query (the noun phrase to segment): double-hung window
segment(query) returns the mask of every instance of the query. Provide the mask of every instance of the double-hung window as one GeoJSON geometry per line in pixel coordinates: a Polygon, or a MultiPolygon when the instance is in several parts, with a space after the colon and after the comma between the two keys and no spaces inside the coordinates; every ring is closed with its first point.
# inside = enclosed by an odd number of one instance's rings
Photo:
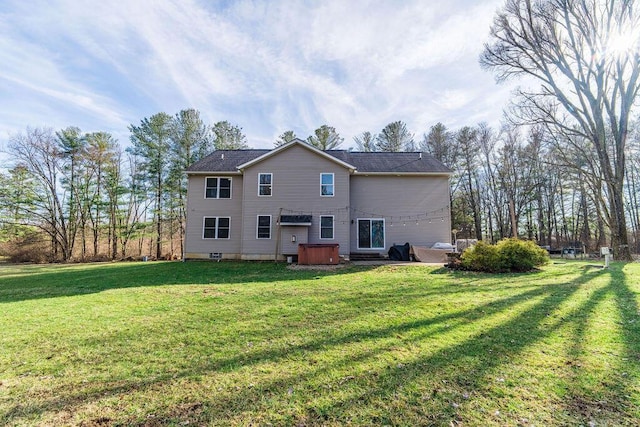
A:
{"type": "Polygon", "coordinates": [[[205,177],[205,198],[220,199],[231,199],[231,178],[221,177],[205,177]]]}
{"type": "Polygon", "coordinates": [[[258,196],[272,196],[272,183],[273,175],[270,173],[258,173],[258,196]]]}
{"type": "Polygon", "coordinates": [[[203,239],[230,239],[230,217],[204,217],[203,232],[203,239]]]}
{"type": "Polygon", "coordinates": [[[334,239],[334,216],[320,216],[320,239],[334,239]]]}
{"type": "Polygon", "coordinates": [[[326,197],[334,197],[334,173],[320,173],[320,195],[326,197]]]}
{"type": "Polygon", "coordinates": [[[257,220],[257,239],[271,239],[271,215],[258,215],[257,220]]]}

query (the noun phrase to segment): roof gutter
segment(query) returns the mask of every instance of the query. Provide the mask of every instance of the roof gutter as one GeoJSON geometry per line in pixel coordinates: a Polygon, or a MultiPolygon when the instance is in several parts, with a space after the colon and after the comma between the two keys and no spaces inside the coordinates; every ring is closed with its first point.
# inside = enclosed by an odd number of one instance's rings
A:
{"type": "Polygon", "coordinates": [[[390,171],[380,172],[355,171],[354,171],[354,175],[365,176],[444,176],[449,177],[453,175],[453,172],[400,172],[394,172],[390,171]]]}
{"type": "Polygon", "coordinates": [[[207,176],[216,175],[242,175],[241,171],[235,170],[237,171],[186,171],[187,176],[188,175],[209,175],[207,176]]]}

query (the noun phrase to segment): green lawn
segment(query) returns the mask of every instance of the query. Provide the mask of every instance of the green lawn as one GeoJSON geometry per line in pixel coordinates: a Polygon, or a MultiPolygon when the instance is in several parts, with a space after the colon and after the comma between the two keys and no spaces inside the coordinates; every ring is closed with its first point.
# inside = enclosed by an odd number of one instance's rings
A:
{"type": "Polygon", "coordinates": [[[283,264],[261,263],[156,262],[84,265],[0,266],[0,425],[240,425],[467,425],[638,425],[640,421],[640,264],[614,263],[608,271],[581,262],[558,263],[531,274],[492,275],[450,271],[424,266],[349,267],[333,271],[290,271],[283,264]]]}

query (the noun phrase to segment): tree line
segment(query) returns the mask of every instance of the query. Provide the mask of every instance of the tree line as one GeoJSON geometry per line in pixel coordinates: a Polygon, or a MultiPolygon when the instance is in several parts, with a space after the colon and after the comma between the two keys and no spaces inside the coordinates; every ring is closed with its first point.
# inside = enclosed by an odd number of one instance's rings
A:
{"type": "Polygon", "coordinates": [[[125,149],[107,132],[84,133],[75,126],[56,132],[49,128],[31,128],[10,138],[7,150],[14,164],[6,174],[0,174],[0,241],[4,242],[4,251],[17,260],[56,261],[127,258],[131,253],[139,256],[146,254],[156,257],[175,257],[182,252],[186,211],[185,207],[187,184],[184,169],[216,148],[233,149],[249,147],[241,128],[226,121],[218,122],[211,126],[205,123],[196,109],[186,109],[174,115],[159,113],[130,126],[130,146],[125,149]]]}
{"type": "MultiPolygon", "coordinates": [[[[415,151],[414,135],[407,130],[407,125],[402,121],[394,121],[385,126],[379,134],[373,134],[367,130],[354,138],[355,149],[362,152],[385,151],[393,152],[396,151],[415,151]]],[[[324,124],[311,135],[303,140],[309,144],[321,150],[328,150],[339,149],[344,140],[334,127],[324,124]]],[[[301,139],[291,130],[287,130],[278,137],[274,144],[275,147],[283,145],[295,139],[301,139]]]]}
{"type": "MultiPolygon", "coordinates": [[[[83,132],[75,126],[57,131],[47,128],[30,128],[11,137],[6,149],[13,163],[7,173],[0,173],[0,240],[3,252],[16,260],[37,261],[98,260],[146,256],[158,258],[176,258],[182,255],[185,234],[187,181],[185,169],[214,150],[248,149],[247,139],[239,126],[223,121],[210,125],[206,124],[196,109],[186,109],[172,116],[163,112],[151,116],[129,126],[130,143],[125,150],[108,132],[83,132]]],[[[323,150],[338,147],[344,140],[332,126],[321,125],[305,141],[323,150]]],[[[297,138],[292,131],[286,131],[274,143],[274,147],[297,138]]]]}
{"type": "MultiPolygon", "coordinates": [[[[183,250],[186,215],[186,167],[215,150],[249,148],[241,128],[226,121],[207,126],[197,110],[187,109],[173,115],[159,113],[130,126],[130,145],[125,149],[107,132],[84,133],[74,126],[55,132],[50,129],[29,129],[12,137],[8,147],[15,164],[6,174],[0,174],[0,230],[6,251],[24,260],[118,259],[146,255],[161,258],[179,257],[183,250]]],[[[386,125],[378,135],[365,131],[353,138],[356,151],[422,151],[432,155],[452,170],[451,195],[453,238],[473,238],[494,242],[506,237],[519,236],[549,247],[584,245],[590,252],[611,242],[607,217],[607,193],[602,190],[602,179],[585,145],[584,150],[568,150],[543,126],[523,127],[508,123],[496,130],[483,123],[451,130],[441,123],[434,124],[418,139],[401,120],[386,125]]],[[[633,143],[629,151],[626,174],[624,214],[630,225],[629,234],[634,252],[640,252],[640,209],[638,190],[640,186],[640,145],[633,143]]],[[[330,147],[336,149],[344,141],[332,126],[322,125],[305,141],[325,150],[324,141],[340,141],[330,147]]],[[[295,138],[294,132],[286,131],[273,143],[280,145],[295,138]]]]}
{"type": "MultiPolygon", "coordinates": [[[[612,246],[609,194],[604,190],[603,177],[594,161],[593,154],[586,150],[588,143],[583,141],[585,151],[570,150],[559,144],[557,135],[550,134],[545,127],[537,126],[524,128],[506,122],[501,129],[495,130],[485,124],[463,128],[450,133],[444,125],[438,124],[432,127],[421,143],[422,148],[455,170],[452,180],[452,223],[456,237],[473,238],[494,242],[507,237],[517,237],[529,239],[549,248],[578,247],[594,253],[600,246],[612,246]]],[[[625,201],[622,213],[631,226],[625,233],[633,253],[640,253],[640,207],[637,194],[640,151],[636,146],[628,151],[627,178],[623,187],[625,201]]]]}

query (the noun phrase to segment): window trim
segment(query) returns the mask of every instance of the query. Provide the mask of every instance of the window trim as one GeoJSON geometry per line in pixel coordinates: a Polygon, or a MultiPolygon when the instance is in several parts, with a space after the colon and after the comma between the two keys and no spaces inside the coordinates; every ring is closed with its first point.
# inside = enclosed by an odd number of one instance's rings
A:
{"type": "Polygon", "coordinates": [[[258,197],[272,197],[273,193],[273,173],[258,173],[258,191],[257,193],[258,197]],[[270,194],[261,194],[261,191],[260,191],[263,186],[267,186],[267,184],[261,184],[261,182],[260,177],[263,175],[269,175],[270,177],[270,182],[268,185],[270,190],[270,194]]]}
{"type": "Polygon", "coordinates": [[[231,237],[231,216],[203,216],[202,239],[205,240],[229,240],[231,237]],[[218,237],[220,228],[219,225],[219,221],[221,218],[228,219],[229,224],[228,229],[228,237],[218,237]],[[206,220],[211,218],[215,219],[215,226],[213,227],[214,233],[214,237],[205,237],[205,231],[207,227],[205,226],[206,220]]]}
{"type": "MultiPolygon", "coordinates": [[[[319,239],[322,240],[334,240],[335,238],[335,219],[334,215],[322,215],[320,216],[319,225],[319,239]],[[326,237],[322,237],[322,229],[323,231],[322,223],[322,219],[325,218],[331,218],[331,229],[332,233],[330,238],[326,237]]],[[[329,227],[325,227],[326,230],[329,227]]]]}
{"type": "Polygon", "coordinates": [[[205,176],[204,181],[204,199],[232,199],[233,180],[232,177],[226,176],[205,176]],[[207,180],[210,178],[214,178],[217,180],[216,189],[216,197],[207,197],[207,189],[209,188],[207,185],[207,180]],[[220,197],[220,179],[229,179],[229,198],[220,197]]]}
{"type": "Polygon", "coordinates": [[[335,173],[323,172],[324,173],[320,173],[320,196],[323,197],[334,197],[335,195],[335,173]],[[322,180],[323,176],[324,175],[330,175],[332,179],[331,180],[331,184],[323,184],[322,180]],[[328,186],[330,185],[332,190],[332,194],[323,194],[323,186],[328,186]]]}
{"type": "Polygon", "coordinates": [[[270,240],[272,237],[272,215],[257,215],[256,224],[256,239],[259,240],[270,240]],[[269,237],[259,237],[260,219],[260,217],[268,217],[269,219],[269,237]]]}
{"type": "Polygon", "coordinates": [[[357,250],[384,250],[386,247],[386,223],[385,218],[356,218],[356,232],[357,250]],[[371,221],[382,221],[383,227],[383,247],[360,247],[359,230],[359,221],[369,221],[370,227],[370,241],[372,240],[371,229],[371,221]]]}

